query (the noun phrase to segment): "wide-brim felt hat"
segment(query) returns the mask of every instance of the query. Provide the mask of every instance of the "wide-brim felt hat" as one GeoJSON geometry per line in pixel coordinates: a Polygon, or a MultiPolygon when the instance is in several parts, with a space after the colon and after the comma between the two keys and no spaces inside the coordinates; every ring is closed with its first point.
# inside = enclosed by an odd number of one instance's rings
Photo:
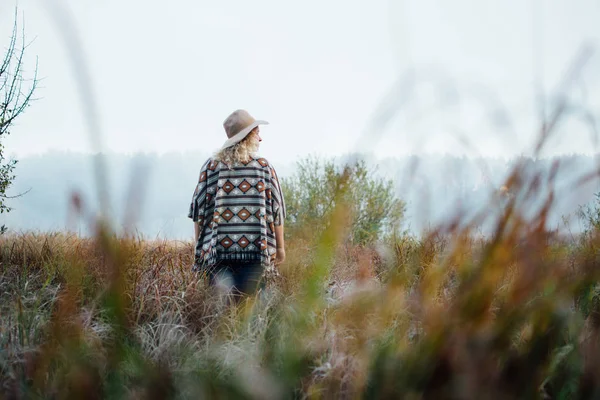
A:
{"type": "Polygon", "coordinates": [[[236,110],[224,121],[223,125],[228,138],[223,145],[222,149],[230,147],[240,142],[251,132],[260,125],[268,125],[269,122],[262,120],[257,120],[253,117],[245,110],[236,110]]]}

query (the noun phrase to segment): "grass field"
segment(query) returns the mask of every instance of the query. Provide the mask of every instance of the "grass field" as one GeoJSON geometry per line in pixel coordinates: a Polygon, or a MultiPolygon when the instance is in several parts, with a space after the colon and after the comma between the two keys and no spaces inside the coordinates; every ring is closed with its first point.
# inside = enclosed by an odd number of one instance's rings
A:
{"type": "MultiPolygon", "coordinates": [[[[560,238],[545,229],[544,218],[552,204],[552,194],[534,218],[525,219],[519,212],[528,196],[504,197],[493,201],[501,210],[494,235],[488,238],[477,237],[474,226],[452,222],[419,238],[401,234],[370,246],[352,245],[348,240],[347,212],[338,206],[325,232],[316,238],[298,233],[288,239],[288,259],[278,275],[270,275],[265,291],[229,308],[220,294],[206,286],[205,279],[191,272],[192,243],[147,241],[137,238],[117,238],[100,226],[95,238],[87,239],[62,233],[7,235],[0,236],[0,388],[5,398],[363,398],[554,398],[559,399],[600,397],[600,298],[598,250],[600,246],[597,212],[593,207],[580,215],[588,229],[578,237],[560,238]]],[[[524,184],[518,193],[528,193],[524,184]]]]}
{"type": "MultiPolygon", "coordinates": [[[[491,197],[487,210],[467,220],[461,214],[419,236],[382,232],[380,221],[395,214],[401,221],[403,202],[380,194],[393,185],[370,185],[367,169],[356,168],[358,179],[350,185],[346,167],[340,181],[332,163],[321,180],[306,167],[294,193],[308,193],[307,182],[316,197],[330,195],[325,214],[287,230],[287,261],[267,277],[265,287],[257,295],[232,304],[202,276],[191,272],[193,242],[152,241],[132,236],[117,236],[105,222],[92,220],[96,233],[89,239],[63,232],[15,234],[0,232],[0,399],[163,399],[167,398],[266,399],[382,399],[599,399],[600,391],[600,201],[580,213],[585,228],[582,234],[564,236],[548,230],[547,217],[555,204],[556,167],[546,175],[527,170],[518,161],[499,192],[491,197]],[[379,199],[378,216],[355,216],[379,199]],[[478,233],[483,223],[494,232],[485,238],[478,233]],[[352,220],[361,220],[361,230],[352,230],[352,220]]],[[[512,120],[486,91],[443,82],[411,67],[380,105],[355,150],[365,139],[375,144],[386,131],[416,136],[409,116],[400,131],[394,123],[421,91],[416,84],[427,82],[426,93],[441,94],[440,111],[467,111],[452,104],[474,101],[486,111],[463,127],[449,125],[446,131],[477,154],[477,148],[463,139],[462,130],[474,129],[480,118],[489,118],[493,132],[513,132],[512,120]]],[[[594,144],[598,141],[594,110],[588,110],[586,80],[580,73],[595,49],[585,45],[554,90],[545,94],[545,81],[533,76],[540,121],[539,139],[528,154],[543,155],[548,141],[562,123],[563,115],[589,127],[594,144]]],[[[63,17],[59,8],[52,15],[73,69],[71,75],[80,96],[78,101],[94,156],[94,181],[101,210],[108,209],[108,175],[102,155],[104,140],[91,71],[87,65],[83,44],[67,12],[63,17]]],[[[0,133],[7,134],[15,117],[25,109],[39,81],[23,79],[21,64],[27,44],[18,45],[16,24],[4,67],[4,103],[0,103],[0,133]],[[29,95],[22,93],[22,83],[33,82],[29,95]]],[[[0,212],[10,211],[5,200],[18,201],[20,195],[9,197],[5,189],[12,184],[15,162],[3,159],[1,146],[0,190],[0,212]]],[[[70,208],[78,221],[88,218],[76,194],[70,208]]],[[[310,197],[296,207],[298,221],[308,214],[305,205],[314,205],[310,197]]],[[[511,146],[520,143],[523,126],[515,126],[511,146]]],[[[599,165],[579,182],[598,179],[599,165]]],[[[438,106],[427,100],[419,119],[438,106]]],[[[483,137],[491,134],[485,129],[474,133],[483,137]]],[[[134,202],[141,190],[131,190],[134,202]]]]}

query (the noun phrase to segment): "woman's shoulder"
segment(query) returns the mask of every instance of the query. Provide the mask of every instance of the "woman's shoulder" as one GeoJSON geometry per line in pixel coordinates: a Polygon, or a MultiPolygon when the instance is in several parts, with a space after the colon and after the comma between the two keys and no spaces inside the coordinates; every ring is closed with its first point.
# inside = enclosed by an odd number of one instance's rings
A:
{"type": "Polygon", "coordinates": [[[268,169],[272,168],[272,166],[266,158],[259,156],[253,156],[251,162],[263,168],[268,169]]]}
{"type": "Polygon", "coordinates": [[[214,157],[209,157],[204,163],[202,167],[202,171],[212,172],[217,171],[222,163],[222,162],[214,157]]]}
{"type": "Polygon", "coordinates": [[[278,180],[279,179],[276,172],[274,167],[267,159],[263,157],[257,156],[258,157],[254,157],[252,162],[261,169],[272,178],[276,180],[278,180]]]}

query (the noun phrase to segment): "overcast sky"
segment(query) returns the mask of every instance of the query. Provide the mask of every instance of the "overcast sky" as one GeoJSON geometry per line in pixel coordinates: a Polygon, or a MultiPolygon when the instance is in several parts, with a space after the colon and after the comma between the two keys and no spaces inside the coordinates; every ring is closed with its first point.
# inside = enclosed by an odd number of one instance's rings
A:
{"type": "MultiPolygon", "coordinates": [[[[583,44],[600,44],[600,3],[596,0],[451,0],[307,0],[292,3],[279,0],[237,0],[215,1],[185,0],[18,0],[28,39],[35,39],[28,51],[27,67],[31,70],[37,55],[42,82],[35,101],[4,144],[19,157],[52,150],[92,151],[70,52],[55,17],[70,15],[85,51],[83,55],[92,77],[90,84],[97,102],[104,149],[120,152],[213,151],[226,139],[221,124],[230,111],[243,107],[257,117],[272,122],[264,128],[262,153],[273,161],[287,161],[309,153],[338,154],[356,150],[371,150],[381,157],[418,152],[459,152],[465,149],[459,138],[464,136],[476,154],[507,155],[522,152],[533,139],[536,112],[536,84],[548,99],[583,44]],[[379,115],[394,115],[382,126],[379,115]],[[417,81],[406,80],[410,70],[417,81]],[[69,13],[57,13],[61,6],[69,13]]],[[[600,64],[597,52],[591,59],[570,96],[575,103],[583,102],[593,114],[600,114],[600,64]]],[[[576,115],[560,127],[563,135],[550,146],[554,152],[592,152],[588,126],[576,115]]],[[[0,0],[0,38],[7,42],[13,20],[14,0],[0,0]]]]}

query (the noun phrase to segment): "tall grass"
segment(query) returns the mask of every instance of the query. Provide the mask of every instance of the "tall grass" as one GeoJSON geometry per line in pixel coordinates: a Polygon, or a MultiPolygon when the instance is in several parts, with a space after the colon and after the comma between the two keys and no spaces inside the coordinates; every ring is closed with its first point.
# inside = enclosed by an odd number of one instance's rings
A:
{"type": "Polygon", "coordinates": [[[257,296],[230,306],[202,277],[191,272],[192,243],[153,241],[113,235],[101,226],[93,239],[64,234],[28,234],[0,236],[0,387],[5,397],[96,397],[129,398],[213,397],[222,398],[390,398],[592,398],[599,395],[600,343],[599,234],[592,209],[587,211],[588,229],[581,237],[563,239],[545,230],[545,217],[552,202],[552,193],[534,217],[521,215],[531,183],[520,183],[516,169],[511,190],[519,195],[491,200],[499,209],[493,238],[477,237],[473,225],[450,223],[422,237],[398,236],[377,247],[355,247],[346,241],[349,217],[346,207],[338,207],[326,232],[318,239],[301,235],[288,241],[288,261],[257,296]]]}
{"type": "MultiPolygon", "coordinates": [[[[392,398],[512,399],[517,398],[600,398],[600,303],[599,268],[600,230],[594,209],[586,214],[589,228],[582,237],[562,238],[547,229],[546,219],[555,199],[551,190],[540,199],[540,182],[552,189],[554,175],[540,175],[517,164],[505,184],[507,194],[490,199],[489,210],[468,221],[459,216],[419,238],[399,234],[374,248],[350,245],[351,207],[345,203],[343,176],[337,189],[338,200],[322,235],[288,237],[288,259],[258,295],[233,304],[191,269],[193,244],[142,240],[134,237],[117,237],[101,222],[91,240],[63,233],[0,235],[0,391],[5,398],[392,398]],[[489,219],[496,230],[490,238],[479,238],[476,226],[489,219]]],[[[74,29],[57,10],[54,15],[71,49],[94,149],[103,150],[90,79],[74,29]]],[[[567,105],[562,101],[543,124],[534,153],[539,154],[567,105]]],[[[97,180],[100,203],[107,209],[107,192],[102,159],[98,157],[97,180]]]]}

